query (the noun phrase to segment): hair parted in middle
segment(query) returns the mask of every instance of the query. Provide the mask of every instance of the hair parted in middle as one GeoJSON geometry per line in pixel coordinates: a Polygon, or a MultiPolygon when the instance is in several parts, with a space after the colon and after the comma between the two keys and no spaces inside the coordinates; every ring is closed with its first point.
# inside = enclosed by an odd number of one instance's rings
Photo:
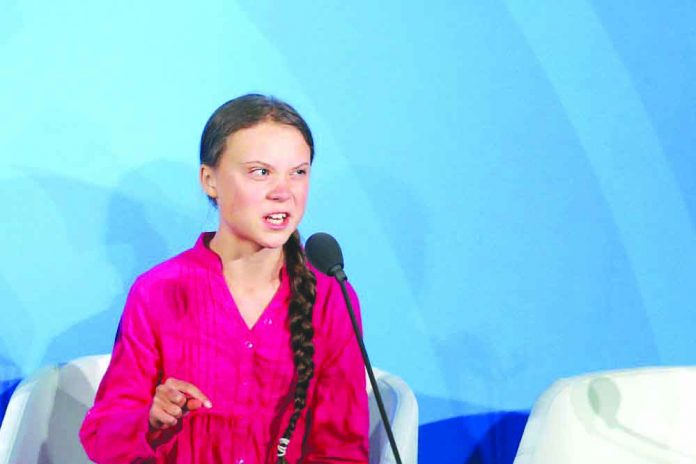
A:
{"type": "MultiPolygon", "coordinates": [[[[291,345],[297,380],[295,385],[294,400],[294,409],[287,426],[277,445],[277,464],[288,464],[285,455],[299,418],[306,405],[306,397],[310,382],[314,375],[314,346],[313,342],[314,330],[312,323],[313,308],[316,297],[316,278],[307,265],[305,256],[301,243],[299,232],[295,229],[283,247],[286,271],[290,280],[291,293],[288,308],[291,345]]],[[[214,112],[205,125],[200,144],[200,163],[215,168],[226,148],[226,139],[235,132],[267,121],[294,127],[301,133],[310,150],[310,164],[314,157],[314,141],[310,130],[306,122],[292,106],[278,99],[258,94],[247,94],[224,103],[214,112]]],[[[215,204],[215,200],[209,196],[210,201],[215,204]]]]}

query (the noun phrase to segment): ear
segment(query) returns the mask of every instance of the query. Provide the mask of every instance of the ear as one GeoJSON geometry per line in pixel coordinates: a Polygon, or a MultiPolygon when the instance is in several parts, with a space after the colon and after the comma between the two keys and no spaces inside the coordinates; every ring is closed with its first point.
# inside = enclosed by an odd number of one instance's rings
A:
{"type": "Polygon", "coordinates": [[[207,196],[214,199],[217,198],[216,182],[216,178],[215,173],[213,168],[207,165],[203,164],[200,167],[200,182],[203,189],[207,196]]]}

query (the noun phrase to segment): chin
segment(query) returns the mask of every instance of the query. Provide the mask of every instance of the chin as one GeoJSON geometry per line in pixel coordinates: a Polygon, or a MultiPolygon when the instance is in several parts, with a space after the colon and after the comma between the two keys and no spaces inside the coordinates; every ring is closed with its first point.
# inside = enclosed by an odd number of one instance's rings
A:
{"type": "Polygon", "coordinates": [[[274,249],[283,247],[289,238],[291,233],[281,235],[279,234],[276,236],[267,238],[258,242],[262,247],[267,248],[274,249]]]}
{"type": "Polygon", "coordinates": [[[284,245],[286,241],[280,242],[273,241],[275,242],[270,242],[262,243],[261,246],[266,249],[275,249],[282,248],[284,245]]]}

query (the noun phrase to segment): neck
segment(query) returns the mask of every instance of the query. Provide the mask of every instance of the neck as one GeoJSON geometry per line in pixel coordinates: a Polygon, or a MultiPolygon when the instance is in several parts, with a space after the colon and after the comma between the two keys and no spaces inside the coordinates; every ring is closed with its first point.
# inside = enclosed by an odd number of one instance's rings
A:
{"type": "Polygon", "coordinates": [[[284,254],[282,248],[262,248],[257,245],[241,241],[235,237],[218,230],[208,245],[220,257],[223,267],[223,271],[225,275],[233,278],[236,282],[253,284],[274,283],[278,281],[283,262],[284,254]]]}

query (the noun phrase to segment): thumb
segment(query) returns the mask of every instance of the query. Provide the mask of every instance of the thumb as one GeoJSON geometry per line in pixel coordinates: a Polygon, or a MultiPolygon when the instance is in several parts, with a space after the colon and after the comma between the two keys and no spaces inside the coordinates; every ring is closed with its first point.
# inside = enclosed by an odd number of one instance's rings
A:
{"type": "Polygon", "coordinates": [[[198,409],[202,407],[203,406],[203,402],[198,399],[194,398],[188,398],[185,407],[188,411],[193,411],[198,409]]]}

